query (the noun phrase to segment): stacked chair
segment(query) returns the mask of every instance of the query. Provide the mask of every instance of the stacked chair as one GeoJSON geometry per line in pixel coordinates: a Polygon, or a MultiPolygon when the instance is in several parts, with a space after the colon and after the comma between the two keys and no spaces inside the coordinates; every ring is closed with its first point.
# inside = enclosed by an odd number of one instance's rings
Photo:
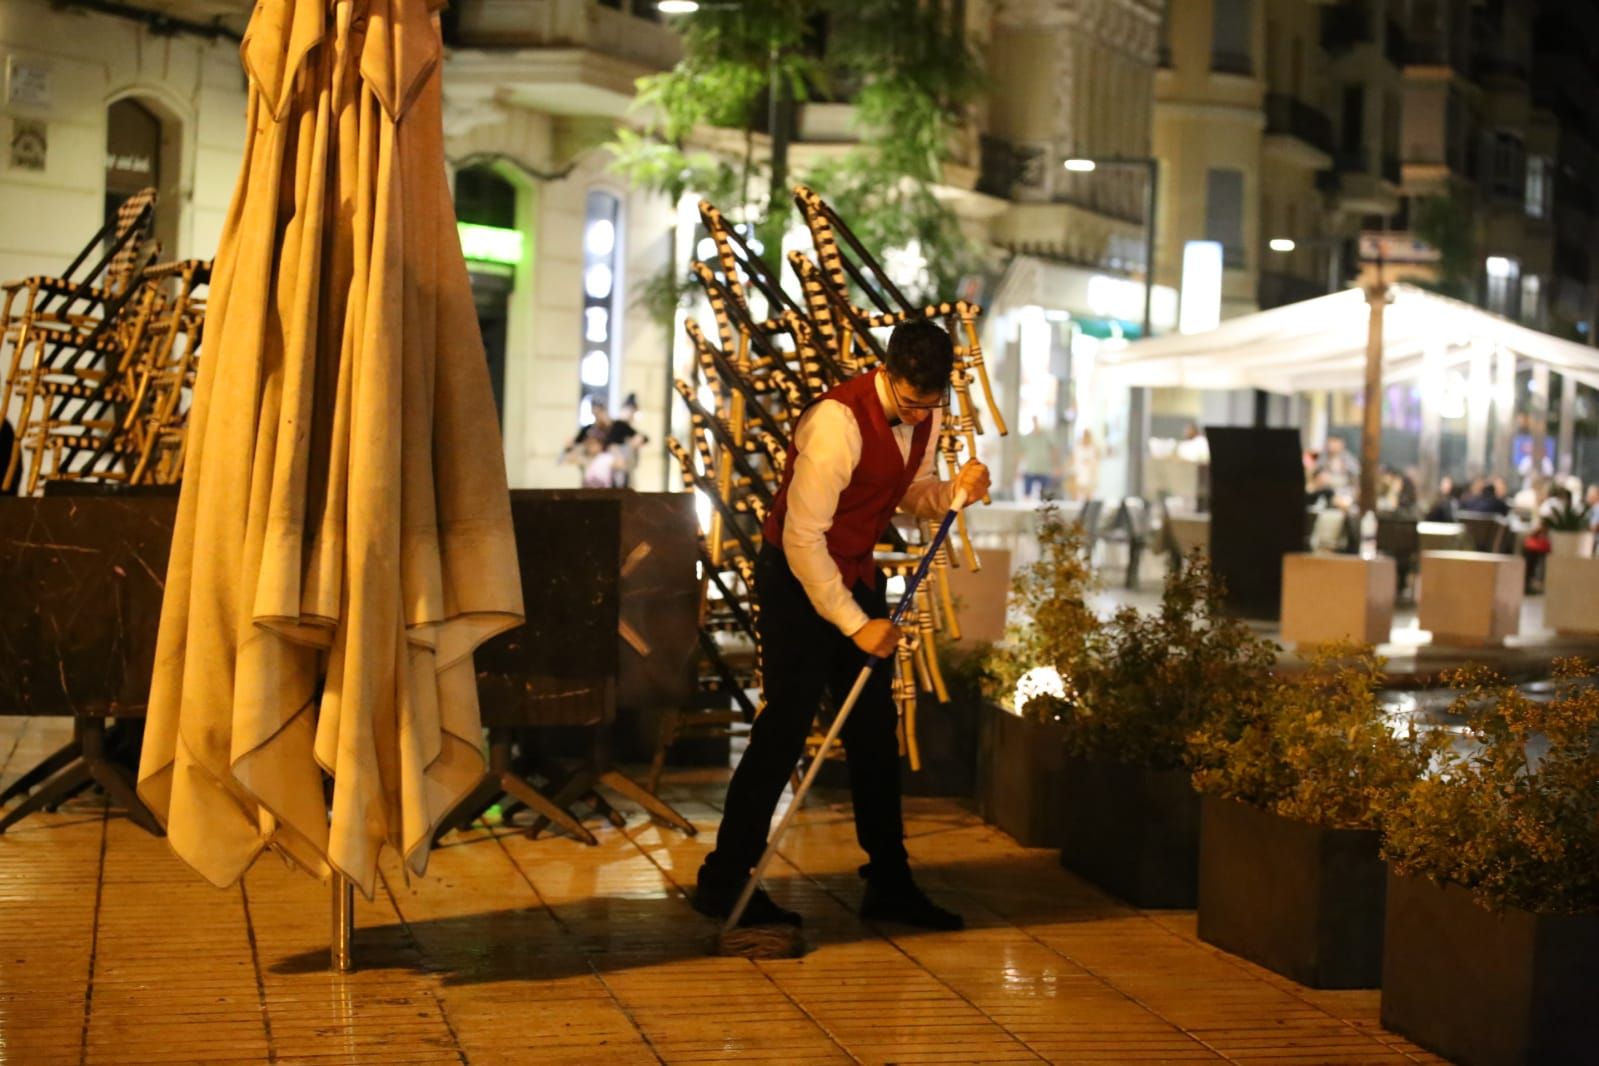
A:
{"type": "Polygon", "coordinates": [[[155,262],[160,248],[150,239],[156,192],[148,188],[124,201],[116,218],[91,240],[60,276],[35,276],[0,286],[0,363],[5,373],[0,414],[18,410],[17,445],[0,476],[0,488],[11,489],[21,479],[28,495],[51,481],[94,481],[133,484],[174,484],[181,475],[187,398],[192,388],[204,316],[204,290],[210,275],[208,261],[155,262]]]}
{"type": "MultiPolygon", "coordinates": [[[[999,433],[1008,432],[993,400],[978,338],[979,306],[965,301],[913,306],[828,204],[802,185],[794,197],[813,241],[812,255],[792,251],[787,262],[798,282],[798,296],[783,287],[778,271],[763,260],[714,205],[702,201],[700,215],[716,251],[712,259],[691,264],[714,318],[714,337],[691,317],[685,325],[694,358],[692,377],[674,383],[689,418],[687,434],[667,441],[687,488],[708,500],[711,512],[700,550],[702,681],[705,708],[721,707],[714,724],[753,719],[761,709],[747,694],[760,688],[757,613],[752,577],[763,525],[781,481],[790,439],[804,408],[832,388],[881,362],[888,330],[913,318],[939,321],[951,332],[957,354],[950,387],[955,401],[943,420],[936,458],[948,478],[972,455],[984,423],[971,387],[977,383],[999,433]]],[[[919,692],[947,699],[935,649],[937,636],[959,639],[959,624],[949,582],[949,567],[981,565],[961,522],[958,551],[939,550],[930,581],[923,582],[896,658],[893,691],[901,713],[902,745],[914,771],[920,764],[914,725],[919,692]]],[[[908,575],[920,559],[931,532],[925,523],[907,539],[891,526],[878,548],[878,566],[891,577],[908,575]]],[[[662,739],[657,764],[675,736],[692,728],[692,716],[674,716],[662,739]]]]}

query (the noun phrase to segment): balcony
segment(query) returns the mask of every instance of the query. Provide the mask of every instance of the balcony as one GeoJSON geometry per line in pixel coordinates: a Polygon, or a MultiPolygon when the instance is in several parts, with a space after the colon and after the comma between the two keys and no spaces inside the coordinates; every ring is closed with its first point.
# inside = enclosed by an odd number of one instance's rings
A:
{"type": "Polygon", "coordinates": [[[1385,57],[1394,67],[1403,67],[1406,61],[1407,45],[1406,35],[1402,27],[1397,22],[1387,21],[1385,27],[1384,43],[1383,52],[1385,57]]]}
{"type": "Polygon", "coordinates": [[[1331,121],[1324,113],[1298,99],[1286,94],[1270,93],[1265,97],[1266,131],[1268,136],[1276,135],[1295,138],[1324,156],[1332,157],[1334,141],[1331,121]]]}
{"type": "Polygon", "coordinates": [[[1360,45],[1376,43],[1369,11],[1364,3],[1347,3],[1322,9],[1321,45],[1328,53],[1336,55],[1350,51],[1360,45]]]}
{"type": "Polygon", "coordinates": [[[1341,174],[1370,174],[1370,157],[1365,147],[1353,148],[1346,148],[1337,151],[1334,155],[1334,167],[1341,174]]]}
{"type": "Polygon", "coordinates": [[[1253,66],[1251,57],[1246,53],[1240,53],[1228,51],[1213,51],[1211,55],[1210,68],[1212,73],[1220,73],[1236,75],[1249,76],[1253,75],[1253,66]]]}

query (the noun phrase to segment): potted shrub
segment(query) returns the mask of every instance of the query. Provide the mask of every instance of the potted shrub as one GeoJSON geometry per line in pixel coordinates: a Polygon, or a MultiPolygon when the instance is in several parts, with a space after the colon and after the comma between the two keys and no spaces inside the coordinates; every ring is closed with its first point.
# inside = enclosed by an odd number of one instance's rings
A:
{"type": "Polygon", "coordinates": [[[1126,606],[1105,621],[1079,625],[1075,613],[1057,632],[1041,620],[1035,625],[1033,660],[1051,660],[1069,667],[1070,685],[1063,691],[1038,695],[1026,706],[1030,715],[1059,725],[1066,758],[1059,772],[1062,864],[1123,899],[1141,907],[1193,907],[1197,896],[1199,803],[1190,783],[1188,737],[1219,715],[1248,716],[1249,708],[1264,696],[1277,647],[1255,635],[1245,622],[1223,615],[1223,590],[1203,558],[1197,555],[1167,577],[1159,610],[1148,614],[1126,606]]]}
{"type": "Polygon", "coordinates": [[[1452,710],[1465,718],[1462,742],[1443,756],[1433,772],[1384,800],[1385,856],[1391,864],[1381,1014],[1383,1025],[1450,1059],[1469,1064],[1592,1062],[1599,1044],[1599,719],[1599,689],[1593,664],[1566,659],[1556,664],[1557,686],[1548,702],[1537,702],[1483,670],[1463,672],[1453,682],[1462,691],[1452,710]]]}
{"type": "Polygon", "coordinates": [[[1591,507],[1572,501],[1568,501],[1556,507],[1544,521],[1550,535],[1550,555],[1588,557],[1593,556],[1594,534],[1590,523],[1591,507]]]}
{"type": "Polygon", "coordinates": [[[993,649],[983,665],[983,681],[989,696],[979,719],[976,800],[980,815],[1028,847],[1060,847],[1061,840],[1060,771],[1064,755],[1065,728],[1060,720],[1060,708],[1075,676],[1086,669],[1088,652],[1100,623],[1087,603],[1094,584],[1087,560],[1087,538],[1078,524],[1066,522],[1055,508],[1045,508],[1039,531],[1040,559],[1015,575],[1012,596],[1013,617],[1002,645],[993,649]]]}
{"type": "Polygon", "coordinates": [[[1368,646],[1332,645],[1312,650],[1307,670],[1275,681],[1249,720],[1214,723],[1190,737],[1195,787],[1202,793],[1197,932],[1205,940],[1313,988],[1374,988],[1381,980],[1386,870],[1380,858],[1377,818],[1383,797],[1419,778],[1447,736],[1438,732],[1395,731],[1378,699],[1384,666],[1368,646]]]}

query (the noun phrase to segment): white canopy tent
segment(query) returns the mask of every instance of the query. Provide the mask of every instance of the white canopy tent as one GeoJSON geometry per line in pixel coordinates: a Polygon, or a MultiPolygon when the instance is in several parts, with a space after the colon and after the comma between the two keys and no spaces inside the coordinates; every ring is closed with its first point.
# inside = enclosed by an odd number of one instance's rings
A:
{"type": "MultiPolygon", "coordinates": [[[[1120,351],[1100,353],[1098,370],[1102,381],[1133,387],[1178,387],[1202,389],[1254,388],[1282,394],[1363,386],[1370,315],[1364,290],[1349,290],[1229,320],[1212,330],[1190,335],[1171,335],[1134,342],[1120,351]]],[[[1383,379],[1386,384],[1422,379],[1431,365],[1443,369],[1469,363],[1473,357],[1503,350],[1599,389],[1599,350],[1546,334],[1466,304],[1408,284],[1389,285],[1391,300],[1384,313],[1383,379]]]]}

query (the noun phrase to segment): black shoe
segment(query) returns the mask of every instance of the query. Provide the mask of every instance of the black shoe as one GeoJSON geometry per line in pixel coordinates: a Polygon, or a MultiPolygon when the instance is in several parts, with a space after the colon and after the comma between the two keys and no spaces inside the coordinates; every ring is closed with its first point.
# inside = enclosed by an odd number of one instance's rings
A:
{"type": "MultiPolygon", "coordinates": [[[[692,903],[695,911],[722,922],[730,915],[744,887],[744,879],[728,878],[717,873],[708,873],[706,867],[702,866],[698,876],[696,891],[692,903]]],[[[757,887],[740,918],[739,927],[770,925],[786,925],[798,928],[804,924],[802,916],[777,904],[763,889],[757,887]]]]}
{"type": "Polygon", "coordinates": [[[861,917],[868,920],[890,922],[938,931],[957,931],[966,927],[963,917],[932,902],[907,874],[901,878],[868,878],[865,894],[860,912],[861,917]]]}

